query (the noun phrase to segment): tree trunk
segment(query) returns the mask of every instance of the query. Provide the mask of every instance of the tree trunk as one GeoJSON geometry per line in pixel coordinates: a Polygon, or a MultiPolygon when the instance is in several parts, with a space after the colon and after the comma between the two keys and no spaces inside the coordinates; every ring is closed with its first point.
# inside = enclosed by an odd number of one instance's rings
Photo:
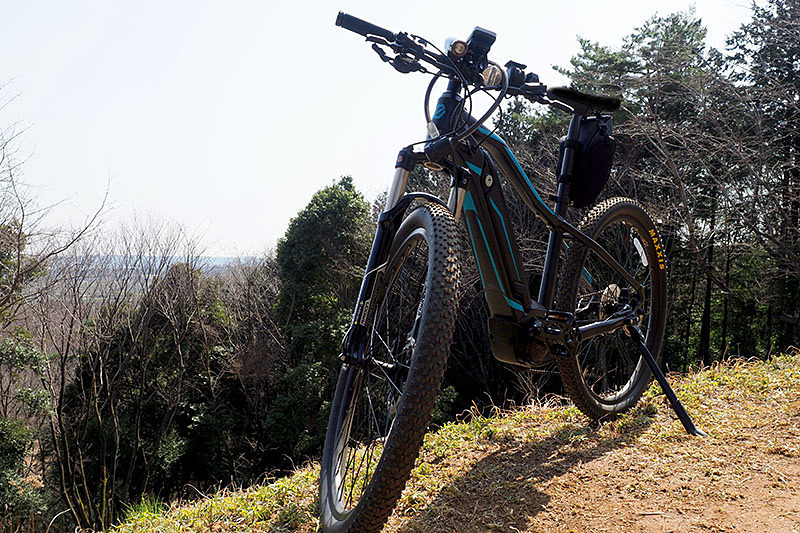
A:
{"type": "Polygon", "coordinates": [[[721,330],[721,349],[722,357],[725,358],[728,351],[728,340],[727,336],[728,324],[730,289],[730,274],[731,252],[729,238],[726,244],[726,254],[724,278],[725,280],[725,285],[729,289],[724,293],[723,306],[723,312],[721,330]]]}
{"type": "Polygon", "coordinates": [[[689,351],[691,330],[691,326],[693,322],[693,310],[695,299],[697,277],[696,277],[694,269],[691,276],[691,283],[690,300],[687,315],[685,332],[684,337],[684,345],[683,372],[687,372],[689,361],[689,351]]]}
{"type": "Polygon", "coordinates": [[[713,263],[714,241],[714,231],[716,219],[716,198],[715,191],[711,190],[714,197],[712,205],[712,209],[710,225],[710,234],[706,260],[709,267],[709,272],[706,276],[706,282],[703,312],[701,320],[701,325],[699,347],[699,356],[704,367],[710,365],[710,340],[711,318],[711,308],[712,278],[710,274],[713,263]]]}

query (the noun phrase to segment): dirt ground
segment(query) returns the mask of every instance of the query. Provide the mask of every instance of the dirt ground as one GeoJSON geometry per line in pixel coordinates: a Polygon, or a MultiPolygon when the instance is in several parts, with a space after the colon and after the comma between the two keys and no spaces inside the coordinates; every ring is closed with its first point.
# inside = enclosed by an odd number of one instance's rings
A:
{"type": "MultiPolygon", "coordinates": [[[[692,437],[686,434],[657,386],[651,387],[633,411],[605,424],[593,425],[569,403],[556,400],[488,415],[473,411],[427,435],[421,456],[385,530],[393,533],[553,532],[800,532],[800,350],[765,361],[733,361],[684,376],[670,376],[670,381],[697,425],[711,437],[692,437]]],[[[175,502],[167,513],[142,513],[117,532],[181,531],[258,532],[318,531],[317,466],[311,463],[290,476],[244,490],[224,491],[196,502],[175,502]]]]}
{"type": "Polygon", "coordinates": [[[699,426],[711,433],[710,439],[686,435],[662,395],[645,402],[630,417],[598,428],[590,427],[578,414],[550,433],[534,417],[521,425],[514,421],[506,432],[502,427],[480,445],[445,459],[438,467],[458,473],[420,505],[406,494],[389,523],[386,531],[413,532],[482,532],[486,531],[547,532],[682,532],[687,531],[800,532],[800,374],[795,367],[777,376],[743,364],[734,375],[711,373],[700,378],[687,378],[679,392],[699,426]]]}

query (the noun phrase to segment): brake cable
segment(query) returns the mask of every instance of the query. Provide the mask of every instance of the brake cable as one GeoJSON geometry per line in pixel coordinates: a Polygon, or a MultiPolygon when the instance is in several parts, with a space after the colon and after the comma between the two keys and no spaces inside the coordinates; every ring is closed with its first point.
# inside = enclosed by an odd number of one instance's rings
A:
{"type": "Polygon", "coordinates": [[[462,141],[474,133],[499,107],[508,90],[509,81],[506,72],[496,63],[489,60],[488,64],[496,66],[502,75],[503,84],[499,94],[492,105],[481,118],[476,121],[473,125],[468,127],[465,132],[459,135],[453,140],[454,144],[462,141]]]}

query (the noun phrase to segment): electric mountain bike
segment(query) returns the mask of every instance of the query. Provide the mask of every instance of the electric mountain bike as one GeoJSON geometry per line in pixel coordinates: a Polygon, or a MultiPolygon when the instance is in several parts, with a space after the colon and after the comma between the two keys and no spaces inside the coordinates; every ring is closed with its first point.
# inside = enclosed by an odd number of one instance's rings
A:
{"type": "Polygon", "coordinates": [[[645,210],[633,198],[609,198],[591,209],[577,228],[565,219],[568,207],[593,204],[609,175],[613,148],[611,115],[620,105],[620,99],[582,93],[568,88],[548,88],[522,64],[509,60],[504,69],[487,58],[496,34],[477,26],[467,40],[448,40],[443,51],[420,36],[393,32],[340,12],[335,24],[365,37],[380,58],[402,73],[418,72],[434,74],[425,96],[426,140],[401,148],[395,164],[395,174],[378,225],[353,317],[342,346],[342,364],[329,418],[320,473],[320,515],[325,532],[378,531],[391,513],[411,472],[430,419],[445,368],[455,324],[460,278],[459,221],[464,221],[478,267],[490,316],[488,324],[493,355],[502,362],[535,368],[556,362],[566,391],[580,410],[594,420],[625,411],[637,402],[657,368],[666,324],[666,263],[658,230],[645,210]],[[551,209],[505,142],[484,124],[507,96],[517,96],[573,114],[561,145],[557,192],[551,209]],[[537,299],[532,298],[500,182],[501,175],[550,231],[537,299]],[[429,193],[405,191],[408,177],[417,164],[451,176],[451,189],[447,202],[429,193]],[[472,96],[479,91],[492,93],[494,102],[478,119],[470,115],[472,96]],[[446,79],[448,84],[431,114],[428,103],[435,82],[446,79]]]}

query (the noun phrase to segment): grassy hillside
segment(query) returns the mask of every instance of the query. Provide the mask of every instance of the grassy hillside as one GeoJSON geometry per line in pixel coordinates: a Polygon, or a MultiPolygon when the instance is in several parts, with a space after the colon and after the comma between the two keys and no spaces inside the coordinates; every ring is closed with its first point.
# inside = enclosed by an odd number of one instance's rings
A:
{"type": "MultiPolygon", "coordinates": [[[[597,531],[698,531],[753,530],[800,531],[800,351],[763,362],[735,361],[683,377],[671,376],[673,386],[698,425],[712,436],[704,439],[687,436],[655,384],[636,409],[620,419],[593,428],[575,408],[546,404],[506,411],[487,418],[473,413],[426,436],[422,457],[386,529],[390,531],[597,531]]],[[[298,469],[292,476],[240,491],[223,491],[192,503],[175,502],[168,508],[144,504],[133,510],[118,532],[178,532],[313,531],[317,530],[316,501],[317,464],[298,469]]]]}

